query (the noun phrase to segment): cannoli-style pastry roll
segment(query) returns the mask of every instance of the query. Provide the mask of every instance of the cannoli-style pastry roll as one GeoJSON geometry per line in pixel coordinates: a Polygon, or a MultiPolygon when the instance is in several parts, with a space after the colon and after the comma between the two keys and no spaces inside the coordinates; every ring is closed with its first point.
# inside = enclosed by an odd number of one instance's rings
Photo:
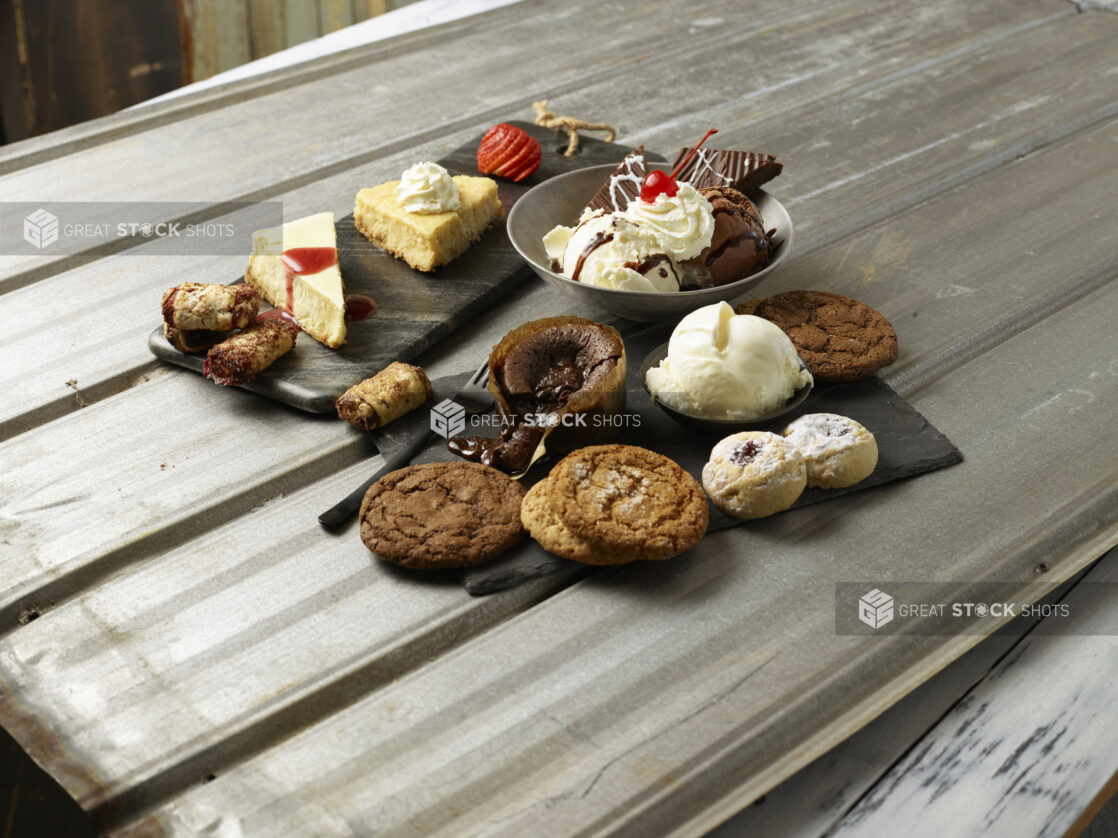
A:
{"type": "Polygon", "coordinates": [[[375,375],[349,388],[335,403],[339,417],[360,429],[370,430],[382,427],[423,404],[430,395],[431,383],[422,368],[400,362],[394,362],[375,375]]]}
{"type": "Polygon", "coordinates": [[[165,291],[162,301],[162,311],[164,322],[171,327],[182,330],[203,330],[225,332],[247,327],[254,322],[260,307],[260,297],[254,289],[245,285],[233,286],[218,284],[183,283],[165,291]]]}
{"type": "Polygon", "coordinates": [[[184,330],[175,328],[164,323],[164,334],[169,343],[180,352],[191,353],[206,351],[216,344],[229,337],[229,333],[209,330],[184,330]]]}
{"type": "Polygon", "coordinates": [[[255,323],[244,330],[226,339],[209,350],[203,368],[203,375],[221,385],[228,386],[245,384],[293,348],[299,329],[287,320],[278,319],[255,323]]]}

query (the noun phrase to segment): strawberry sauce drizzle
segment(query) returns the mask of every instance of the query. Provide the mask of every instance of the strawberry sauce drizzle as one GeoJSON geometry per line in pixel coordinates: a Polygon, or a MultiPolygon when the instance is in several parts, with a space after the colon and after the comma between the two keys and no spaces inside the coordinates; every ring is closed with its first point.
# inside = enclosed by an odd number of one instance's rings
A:
{"type": "Polygon", "coordinates": [[[337,253],[335,248],[329,247],[298,247],[285,250],[281,255],[286,271],[286,291],[285,312],[293,312],[293,283],[295,275],[308,275],[320,272],[337,263],[337,253]]]}
{"type": "Polygon", "coordinates": [[[345,294],[345,320],[348,322],[358,322],[366,319],[376,312],[378,305],[372,298],[364,295],[354,294],[345,294]]]}

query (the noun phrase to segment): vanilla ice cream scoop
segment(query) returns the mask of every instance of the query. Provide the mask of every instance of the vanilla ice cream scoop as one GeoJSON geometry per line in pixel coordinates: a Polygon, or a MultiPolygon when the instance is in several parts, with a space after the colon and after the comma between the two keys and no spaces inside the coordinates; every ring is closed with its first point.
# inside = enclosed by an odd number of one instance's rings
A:
{"type": "Polygon", "coordinates": [[[792,343],[785,333],[771,322],[752,315],[736,315],[726,302],[699,308],[681,320],[673,332],[666,357],[659,365],[648,370],[645,383],[651,394],[673,408],[689,415],[718,420],[749,421],[767,416],[782,408],[797,390],[812,383],[812,375],[802,364],[792,343]]]}
{"type": "Polygon", "coordinates": [[[576,281],[597,286],[624,290],[669,292],[679,290],[679,278],[675,262],[666,254],[652,231],[633,223],[619,213],[585,214],[576,228],[557,227],[545,237],[544,242],[549,257],[564,275],[576,281]]]}
{"type": "Polygon", "coordinates": [[[636,200],[630,202],[625,210],[610,213],[586,210],[575,227],[556,226],[543,238],[544,246],[554,269],[573,280],[592,285],[622,290],[671,292],[679,290],[681,270],[678,263],[696,257],[710,246],[715,225],[712,206],[704,196],[688,184],[681,184],[675,195],[661,195],[652,203],[636,200]]]}

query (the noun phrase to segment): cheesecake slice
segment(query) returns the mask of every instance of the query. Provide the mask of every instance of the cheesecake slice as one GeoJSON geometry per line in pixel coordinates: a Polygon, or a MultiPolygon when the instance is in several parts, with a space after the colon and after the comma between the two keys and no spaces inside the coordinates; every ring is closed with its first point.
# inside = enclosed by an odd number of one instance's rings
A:
{"type": "Polygon", "coordinates": [[[295,220],[254,234],[254,247],[244,280],[277,309],[288,312],[305,333],[331,348],[339,348],[346,340],[344,287],[338,264],[334,216],[330,211],[295,220]]]}
{"type": "Polygon", "coordinates": [[[499,200],[497,183],[488,177],[454,176],[453,181],[458,190],[459,208],[451,211],[428,213],[409,212],[395,194],[399,181],[391,181],[375,187],[362,189],[356,196],[354,218],[357,229],[368,239],[417,270],[429,271],[446,264],[467,250],[503,211],[499,200]]]}

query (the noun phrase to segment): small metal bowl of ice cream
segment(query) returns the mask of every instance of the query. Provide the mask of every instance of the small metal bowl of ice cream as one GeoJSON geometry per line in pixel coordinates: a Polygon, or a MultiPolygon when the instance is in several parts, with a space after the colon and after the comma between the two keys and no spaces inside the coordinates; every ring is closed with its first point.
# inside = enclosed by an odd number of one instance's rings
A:
{"type": "Polygon", "coordinates": [[[642,382],[656,406],[690,429],[726,434],[767,425],[803,404],[813,390],[813,377],[786,334],[770,322],[751,315],[738,315],[724,302],[699,309],[682,319],[673,332],[671,340],[650,352],[641,366],[642,382]]]}
{"type": "MultiPolygon", "coordinates": [[[[753,286],[776,269],[789,253],[793,239],[792,223],[783,205],[762,190],[756,190],[749,196],[761,214],[766,231],[776,229],[771,240],[771,259],[766,266],[742,278],[716,285],[685,290],[631,290],[579,281],[554,271],[543,240],[559,225],[575,225],[587,204],[616,169],[613,164],[583,168],[552,178],[538,185],[519,198],[508,215],[507,230],[513,246],[543,280],[563,292],[626,319],[653,322],[677,318],[699,307],[740,298],[753,286]]],[[[617,249],[625,235],[635,231],[627,229],[622,231],[586,230],[585,235],[598,242],[592,250],[601,249],[601,240],[612,234],[619,236],[617,241],[608,241],[608,248],[617,249]]],[[[649,289],[658,283],[662,264],[641,264],[640,271],[649,278],[649,289]]]]}

